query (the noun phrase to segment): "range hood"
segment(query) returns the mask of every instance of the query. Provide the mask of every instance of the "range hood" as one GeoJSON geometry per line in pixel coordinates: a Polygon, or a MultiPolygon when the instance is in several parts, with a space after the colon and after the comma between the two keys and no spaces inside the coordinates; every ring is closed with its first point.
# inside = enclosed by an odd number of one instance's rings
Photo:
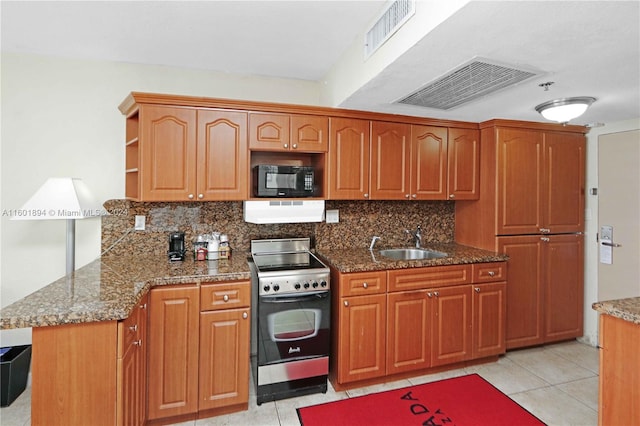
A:
{"type": "Polygon", "coordinates": [[[269,201],[244,201],[244,218],[245,222],[260,224],[287,223],[320,222],[324,221],[324,210],[325,204],[324,200],[271,200],[269,201]]]}

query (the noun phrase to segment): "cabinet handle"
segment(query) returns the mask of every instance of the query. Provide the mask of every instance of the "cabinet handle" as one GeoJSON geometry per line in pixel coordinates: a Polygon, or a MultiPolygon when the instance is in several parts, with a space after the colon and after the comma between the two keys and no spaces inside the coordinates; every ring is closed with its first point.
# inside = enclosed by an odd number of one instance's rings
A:
{"type": "Polygon", "coordinates": [[[437,292],[434,292],[435,297],[439,297],[439,292],[435,291],[437,292]]]}
{"type": "Polygon", "coordinates": [[[284,148],[288,148],[288,144],[284,144],[283,146],[284,148]]]}
{"type": "Polygon", "coordinates": [[[427,296],[430,298],[434,297],[433,296],[431,292],[427,292],[427,296]]]}
{"type": "Polygon", "coordinates": [[[417,194],[412,194],[412,198],[416,199],[417,198],[417,194]]]}
{"type": "Polygon", "coordinates": [[[368,288],[368,284],[367,282],[363,282],[363,288],[366,289],[368,288]]]}
{"type": "Polygon", "coordinates": [[[135,325],[131,326],[129,326],[129,328],[131,331],[136,332],[138,328],[136,323],[135,325]]]}
{"type": "Polygon", "coordinates": [[[541,239],[540,237],[541,241],[545,242],[549,242],[550,240],[550,238],[546,237],[541,237],[541,239]]]}
{"type": "Polygon", "coordinates": [[[248,318],[248,314],[247,312],[243,312],[242,317],[243,319],[247,319],[248,318]]]}
{"type": "Polygon", "coordinates": [[[142,340],[140,339],[135,341],[134,340],[133,345],[138,346],[142,346],[142,340]]]}
{"type": "Polygon", "coordinates": [[[489,271],[488,274],[490,277],[493,277],[497,274],[493,271],[489,271]]]}
{"type": "Polygon", "coordinates": [[[475,287],[474,289],[476,293],[480,293],[480,288],[479,287],[475,287]]]}
{"type": "Polygon", "coordinates": [[[198,194],[198,199],[203,199],[204,197],[204,195],[202,194],[198,194]]]}
{"type": "Polygon", "coordinates": [[[229,300],[229,297],[226,293],[223,297],[223,301],[226,302],[230,301],[229,300]]]}
{"type": "Polygon", "coordinates": [[[452,199],[455,198],[455,194],[450,194],[449,197],[450,198],[452,199]]]}
{"type": "Polygon", "coordinates": [[[369,194],[368,193],[364,193],[364,198],[368,198],[369,196],[369,194]]]}
{"type": "Polygon", "coordinates": [[[145,303],[141,305],[138,307],[141,309],[146,309],[147,307],[147,303],[145,303]]]}
{"type": "Polygon", "coordinates": [[[349,305],[349,303],[346,299],[343,303],[345,307],[348,307],[349,305]]]}
{"type": "Polygon", "coordinates": [[[547,228],[540,228],[540,232],[544,234],[547,234],[551,232],[551,230],[547,228]]]}
{"type": "Polygon", "coordinates": [[[188,198],[191,199],[195,198],[194,197],[194,195],[192,194],[188,194],[188,198]]]}
{"type": "Polygon", "coordinates": [[[292,147],[294,149],[298,148],[297,147],[297,144],[293,144],[292,147]]]}

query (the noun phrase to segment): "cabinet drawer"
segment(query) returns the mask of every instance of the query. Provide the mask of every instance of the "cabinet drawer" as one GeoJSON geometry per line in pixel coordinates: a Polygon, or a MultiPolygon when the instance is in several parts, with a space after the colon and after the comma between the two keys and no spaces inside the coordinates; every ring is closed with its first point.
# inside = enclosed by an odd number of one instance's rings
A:
{"type": "Polygon", "coordinates": [[[471,283],[471,265],[453,265],[451,266],[439,266],[420,268],[413,268],[387,271],[389,292],[417,289],[458,285],[471,283]]]}
{"type": "Polygon", "coordinates": [[[473,269],[473,282],[476,283],[489,282],[506,281],[506,262],[493,262],[491,263],[485,263],[473,264],[472,271],[473,269]]]}
{"type": "Polygon", "coordinates": [[[371,272],[364,272],[344,274],[340,274],[340,278],[339,289],[341,297],[348,296],[366,295],[383,293],[387,291],[386,278],[386,271],[373,271],[371,272]]]}
{"type": "Polygon", "coordinates": [[[251,302],[251,285],[249,281],[242,281],[240,282],[229,282],[205,284],[201,285],[200,298],[200,310],[203,311],[227,309],[243,307],[249,307],[251,302]]]}

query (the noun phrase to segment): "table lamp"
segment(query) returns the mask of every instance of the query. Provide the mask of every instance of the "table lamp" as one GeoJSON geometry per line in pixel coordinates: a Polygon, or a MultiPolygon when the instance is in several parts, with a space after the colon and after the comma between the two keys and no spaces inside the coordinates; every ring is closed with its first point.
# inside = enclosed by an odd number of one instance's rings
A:
{"type": "Polygon", "coordinates": [[[66,244],[66,275],[71,274],[75,269],[75,220],[84,218],[100,216],[106,213],[100,203],[96,202],[85,184],[78,178],[62,177],[64,178],[49,178],[19,210],[20,214],[13,217],[12,220],[48,220],[67,219],[66,244]]]}

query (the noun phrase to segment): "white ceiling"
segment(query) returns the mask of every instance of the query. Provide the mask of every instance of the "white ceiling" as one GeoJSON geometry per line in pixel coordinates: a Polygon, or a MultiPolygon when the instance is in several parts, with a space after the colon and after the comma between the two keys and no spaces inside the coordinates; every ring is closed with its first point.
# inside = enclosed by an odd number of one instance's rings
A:
{"type": "MultiPolygon", "coordinates": [[[[442,23],[385,69],[336,106],[375,111],[479,122],[493,118],[503,118],[544,121],[533,109],[535,105],[550,99],[573,96],[592,96],[598,99],[574,124],[603,123],[640,117],[640,2],[582,1],[472,1],[442,23]],[[401,105],[392,103],[475,57],[540,70],[542,75],[448,111],[401,105]],[[548,81],[555,82],[546,93],[537,85],[548,81]]],[[[80,1],[11,2],[2,0],[2,51],[175,66],[245,74],[322,81],[341,56],[378,16],[385,4],[381,1],[195,1],[169,2],[147,1],[110,2],[80,1]]]]}

